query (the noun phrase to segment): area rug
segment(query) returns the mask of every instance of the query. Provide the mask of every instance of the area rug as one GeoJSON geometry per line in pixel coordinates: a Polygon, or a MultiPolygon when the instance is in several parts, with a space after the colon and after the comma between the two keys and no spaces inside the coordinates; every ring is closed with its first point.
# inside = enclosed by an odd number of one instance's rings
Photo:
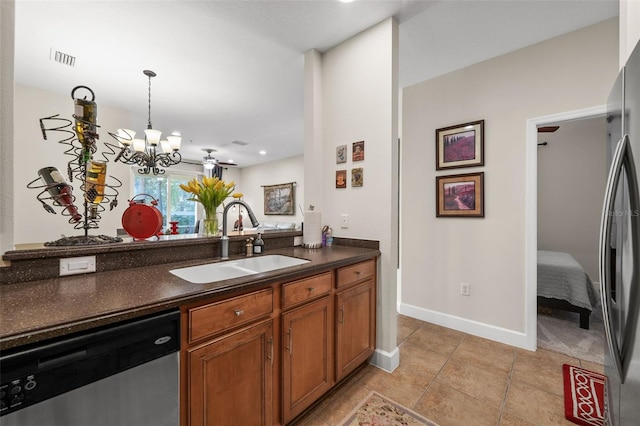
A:
{"type": "Polygon", "coordinates": [[[438,426],[436,423],[426,419],[418,414],[399,404],[375,392],[371,392],[351,413],[347,415],[343,421],[339,423],[339,426],[403,426],[438,426]]]}
{"type": "Polygon", "coordinates": [[[590,328],[589,330],[579,328],[579,314],[575,313],[550,309],[538,309],[537,324],[537,343],[539,348],[561,353],[576,358],[598,364],[604,364],[604,351],[606,344],[605,339],[604,324],[600,307],[598,306],[591,315],[590,328]]]}
{"type": "Polygon", "coordinates": [[[570,365],[564,364],[563,367],[564,389],[565,415],[566,419],[580,425],[589,426],[600,426],[604,425],[604,390],[606,379],[604,375],[570,365]]]}

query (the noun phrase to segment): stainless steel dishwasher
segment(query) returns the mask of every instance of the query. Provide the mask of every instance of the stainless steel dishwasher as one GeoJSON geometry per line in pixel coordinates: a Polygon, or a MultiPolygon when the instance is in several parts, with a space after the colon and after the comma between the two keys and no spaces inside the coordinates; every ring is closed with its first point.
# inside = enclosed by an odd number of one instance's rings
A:
{"type": "Polygon", "coordinates": [[[5,351],[0,356],[0,425],[5,426],[148,426],[177,426],[179,422],[179,311],[172,311],[59,338],[12,351],[5,351]]]}

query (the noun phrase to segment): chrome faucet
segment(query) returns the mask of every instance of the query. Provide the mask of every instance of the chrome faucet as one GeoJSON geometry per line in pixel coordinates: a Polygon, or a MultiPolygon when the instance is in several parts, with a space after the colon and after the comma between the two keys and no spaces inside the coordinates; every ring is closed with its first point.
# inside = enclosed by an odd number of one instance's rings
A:
{"type": "Polygon", "coordinates": [[[243,206],[247,211],[250,219],[254,227],[258,227],[259,223],[251,209],[247,203],[241,200],[233,200],[226,205],[224,209],[222,219],[223,223],[223,227],[221,241],[221,259],[229,259],[229,241],[227,223],[227,213],[231,206],[238,204],[243,206]]]}

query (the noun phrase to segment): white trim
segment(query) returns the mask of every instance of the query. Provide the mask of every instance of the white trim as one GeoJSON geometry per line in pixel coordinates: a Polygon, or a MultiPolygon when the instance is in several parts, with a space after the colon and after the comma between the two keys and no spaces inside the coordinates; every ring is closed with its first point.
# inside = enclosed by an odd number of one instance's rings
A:
{"type": "Polygon", "coordinates": [[[463,332],[488,339],[529,350],[536,350],[535,341],[533,346],[530,345],[527,337],[524,333],[495,326],[459,317],[402,303],[400,307],[400,313],[415,318],[431,323],[463,332]]]}
{"type": "Polygon", "coordinates": [[[528,119],[526,123],[526,143],[525,206],[525,304],[525,316],[526,348],[536,349],[537,345],[537,194],[537,144],[538,138],[537,127],[549,124],[602,116],[606,115],[606,105],[598,106],[528,119]]]}
{"type": "Polygon", "coordinates": [[[383,370],[392,373],[399,365],[400,361],[400,357],[399,348],[396,346],[391,353],[380,349],[376,349],[369,363],[383,370]]]}

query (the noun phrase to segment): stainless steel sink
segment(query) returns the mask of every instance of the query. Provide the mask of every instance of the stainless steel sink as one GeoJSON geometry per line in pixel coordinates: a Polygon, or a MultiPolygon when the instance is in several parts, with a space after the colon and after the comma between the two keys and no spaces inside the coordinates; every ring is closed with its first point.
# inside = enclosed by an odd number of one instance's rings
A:
{"type": "Polygon", "coordinates": [[[267,255],[265,256],[253,257],[188,267],[175,269],[169,272],[191,283],[198,284],[210,283],[265,272],[267,272],[299,265],[309,262],[309,260],[280,255],[267,255]]]}

